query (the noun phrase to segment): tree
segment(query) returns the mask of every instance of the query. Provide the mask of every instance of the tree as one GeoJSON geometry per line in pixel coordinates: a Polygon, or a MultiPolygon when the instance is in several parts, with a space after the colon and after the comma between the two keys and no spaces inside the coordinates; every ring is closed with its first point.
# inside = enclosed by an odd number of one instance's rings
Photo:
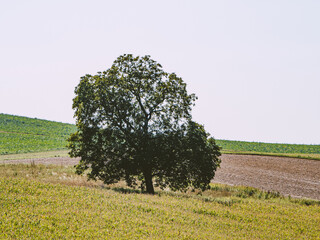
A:
{"type": "Polygon", "coordinates": [[[162,66],[148,56],[140,57],[134,57],[130,54],[126,54],[117,58],[110,69],[93,76],[89,75],[83,76],[75,90],[76,97],[73,99],[73,103],[78,131],[69,138],[70,157],[81,157],[80,163],[76,167],[76,173],[81,174],[88,169],[88,179],[102,179],[107,185],[124,179],[129,186],[135,186],[140,180],[142,188],[146,187],[146,193],[154,193],[154,182],[162,188],[169,187],[174,190],[183,190],[189,187],[204,189],[208,187],[220,162],[219,158],[220,154],[219,148],[202,126],[192,121],[191,112],[191,107],[196,99],[194,94],[187,95],[186,84],[174,73],[168,74],[162,70],[162,66]]]}

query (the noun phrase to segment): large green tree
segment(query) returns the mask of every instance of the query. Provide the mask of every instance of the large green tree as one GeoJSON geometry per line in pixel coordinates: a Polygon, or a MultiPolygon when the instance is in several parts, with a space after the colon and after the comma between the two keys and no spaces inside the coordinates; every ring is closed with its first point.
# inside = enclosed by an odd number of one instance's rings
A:
{"type": "Polygon", "coordinates": [[[154,183],[163,188],[168,187],[174,190],[184,190],[190,187],[206,189],[211,181],[220,162],[219,158],[220,154],[219,148],[202,126],[192,121],[191,109],[196,98],[194,94],[187,95],[186,84],[174,73],[169,74],[163,71],[162,66],[148,56],[140,57],[135,57],[130,54],[126,54],[117,58],[110,69],[95,75],[84,75],[75,90],[76,97],[74,98],[73,103],[78,131],[69,138],[70,157],[81,157],[80,163],[76,167],[78,175],[89,169],[88,174],[89,179],[99,179],[108,184],[123,180],[130,186],[135,186],[138,180],[148,193],[154,193],[154,183]]]}

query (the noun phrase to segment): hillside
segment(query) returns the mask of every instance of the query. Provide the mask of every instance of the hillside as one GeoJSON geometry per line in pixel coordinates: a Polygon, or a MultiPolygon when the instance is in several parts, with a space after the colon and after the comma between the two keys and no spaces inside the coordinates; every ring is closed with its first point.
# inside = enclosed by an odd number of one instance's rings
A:
{"type": "MultiPolygon", "coordinates": [[[[18,159],[10,162],[0,161],[0,205],[4,207],[0,214],[0,239],[196,239],[319,239],[320,201],[285,197],[274,189],[263,191],[250,187],[238,187],[212,183],[209,190],[202,192],[191,190],[185,193],[156,190],[156,195],[143,194],[137,189],[127,188],[122,182],[112,185],[105,185],[100,181],[87,181],[87,177],[76,175],[73,166],[78,159],[65,158],[64,162],[55,163],[59,158],[40,159],[40,163],[33,159],[25,160],[24,164],[20,164],[18,159]],[[50,164],[44,166],[45,161],[50,164]]],[[[0,152],[8,153],[45,151],[62,148],[66,145],[66,138],[77,129],[74,125],[36,119],[0,114],[0,152]]],[[[224,155],[222,159],[222,169],[227,162],[226,158],[234,157],[234,164],[243,175],[255,182],[260,182],[269,187],[273,182],[287,188],[292,188],[292,184],[283,184],[284,170],[291,170],[295,159],[288,159],[288,165],[284,166],[284,159],[271,163],[278,178],[273,177],[265,182],[263,175],[270,175],[271,169],[266,168],[266,159],[262,159],[264,169],[258,170],[253,165],[258,163],[257,157],[271,159],[271,157],[249,156],[254,158],[250,164],[244,164],[243,160],[248,161],[248,156],[224,155]],[[249,174],[243,171],[244,166],[248,166],[253,172],[249,174]]],[[[255,143],[238,142],[234,141],[217,140],[218,144],[223,146],[225,151],[258,154],[261,149],[255,147],[255,143]]],[[[283,153],[282,146],[269,144],[261,144],[266,148],[261,150],[271,152],[264,154],[296,154],[300,145],[292,146],[291,153],[283,153]]],[[[289,177],[295,183],[299,180],[297,171],[308,171],[308,165],[320,163],[318,161],[307,161],[303,168],[299,166],[289,177]]],[[[309,172],[316,180],[315,184],[303,173],[301,181],[318,186],[317,168],[312,166],[313,172],[309,172]]],[[[233,178],[238,175],[226,168],[228,176],[233,178]]],[[[217,174],[218,180],[221,175],[218,170],[217,174]]]]}
{"type": "Polygon", "coordinates": [[[76,127],[71,124],[62,123],[51,121],[30,118],[26,117],[16,116],[5,114],[0,114],[0,155],[7,154],[48,151],[53,150],[66,149],[66,140],[70,134],[76,131],[76,127]]]}
{"type": "Polygon", "coordinates": [[[243,187],[232,187],[213,183],[210,190],[201,193],[197,192],[177,193],[162,191],[157,191],[157,195],[141,194],[139,190],[130,189],[120,185],[106,186],[98,181],[87,182],[86,176],[75,175],[73,166],[46,165],[28,164],[29,165],[8,164],[0,166],[0,205],[4,207],[0,213],[0,239],[319,239],[320,209],[319,201],[301,199],[285,198],[274,192],[263,192],[253,188],[243,187]]]}
{"type": "MultiPolygon", "coordinates": [[[[75,125],[51,121],[4,114],[0,114],[0,155],[9,154],[40,152],[66,149],[66,140],[76,129],[75,125]]],[[[320,145],[309,145],[287,144],[264,143],[226,140],[216,140],[216,142],[222,149],[222,153],[240,154],[269,155],[293,157],[312,159],[320,159],[320,145]]]]}

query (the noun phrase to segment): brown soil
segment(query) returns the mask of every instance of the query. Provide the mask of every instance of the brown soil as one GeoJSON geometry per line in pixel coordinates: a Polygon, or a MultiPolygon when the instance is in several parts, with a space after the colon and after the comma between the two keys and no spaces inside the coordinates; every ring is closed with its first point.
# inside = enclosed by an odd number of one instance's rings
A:
{"type": "Polygon", "coordinates": [[[0,161],[0,164],[29,164],[33,163],[38,164],[50,164],[57,165],[72,166],[76,165],[79,161],[79,158],[73,159],[75,158],[63,157],[56,157],[52,158],[48,158],[32,159],[24,159],[10,160],[6,160],[0,161]]]}
{"type": "Polygon", "coordinates": [[[285,195],[289,195],[293,197],[300,197],[320,200],[320,161],[281,157],[260,156],[252,155],[233,155],[225,154],[221,157],[222,161],[221,166],[217,171],[213,182],[234,185],[250,186],[268,191],[275,191],[285,195]]]}
{"type": "MultiPolygon", "coordinates": [[[[222,161],[221,166],[217,171],[213,182],[234,185],[250,186],[268,191],[274,191],[279,192],[284,195],[289,195],[293,197],[302,197],[320,200],[320,161],[302,159],[278,157],[247,155],[235,155],[225,154],[221,157],[222,161]]],[[[56,158],[30,159],[1,161],[0,163],[10,164],[13,163],[24,163],[29,164],[33,162],[36,164],[47,164],[68,165],[72,166],[78,163],[80,159],[72,159],[65,157],[58,157],[56,158]]]]}

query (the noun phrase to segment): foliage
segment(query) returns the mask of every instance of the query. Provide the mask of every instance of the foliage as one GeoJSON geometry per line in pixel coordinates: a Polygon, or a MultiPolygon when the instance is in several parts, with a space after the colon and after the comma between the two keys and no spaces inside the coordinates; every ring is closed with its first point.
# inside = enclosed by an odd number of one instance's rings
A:
{"type": "Polygon", "coordinates": [[[108,189],[99,187],[99,183],[93,182],[91,187],[84,177],[75,175],[72,167],[32,165],[0,165],[0,239],[240,239],[318,239],[320,234],[320,207],[319,202],[308,200],[290,199],[276,196],[272,198],[263,197],[260,191],[251,189],[220,185],[216,185],[200,195],[195,192],[183,193],[158,192],[157,196],[152,196],[136,193],[128,190],[126,194],[112,188],[108,189]]]}
{"type": "Polygon", "coordinates": [[[0,155],[7,154],[33,152],[47,151],[51,150],[66,149],[66,140],[70,134],[76,131],[76,127],[74,125],[50,121],[10,115],[4,114],[0,114],[0,155]]]}
{"type": "Polygon", "coordinates": [[[136,57],[129,54],[118,57],[110,69],[96,75],[87,75],[82,78],[75,91],[76,96],[73,103],[78,131],[69,138],[70,156],[82,158],[77,168],[79,175],[90,167],[89,178],[102,180],[106,183],[110,184],[124,179],[129,186],[134,186],[140,180],[148,193],[154,193],[153,180],[162,188],[169,187],[175,190],[181,190],[186,189],[190,186],[203,189],[207,188],[220,162],[218,158],[220,152],[213,138],[209,137],[202,126],[192,121],[191,116],[191,107],[196,98],[194,94],[188,95],[186,89],[186,84],[174,73],[169,74],[163,71],[161,65],[153,60],[148,56],[136,57]]]}

